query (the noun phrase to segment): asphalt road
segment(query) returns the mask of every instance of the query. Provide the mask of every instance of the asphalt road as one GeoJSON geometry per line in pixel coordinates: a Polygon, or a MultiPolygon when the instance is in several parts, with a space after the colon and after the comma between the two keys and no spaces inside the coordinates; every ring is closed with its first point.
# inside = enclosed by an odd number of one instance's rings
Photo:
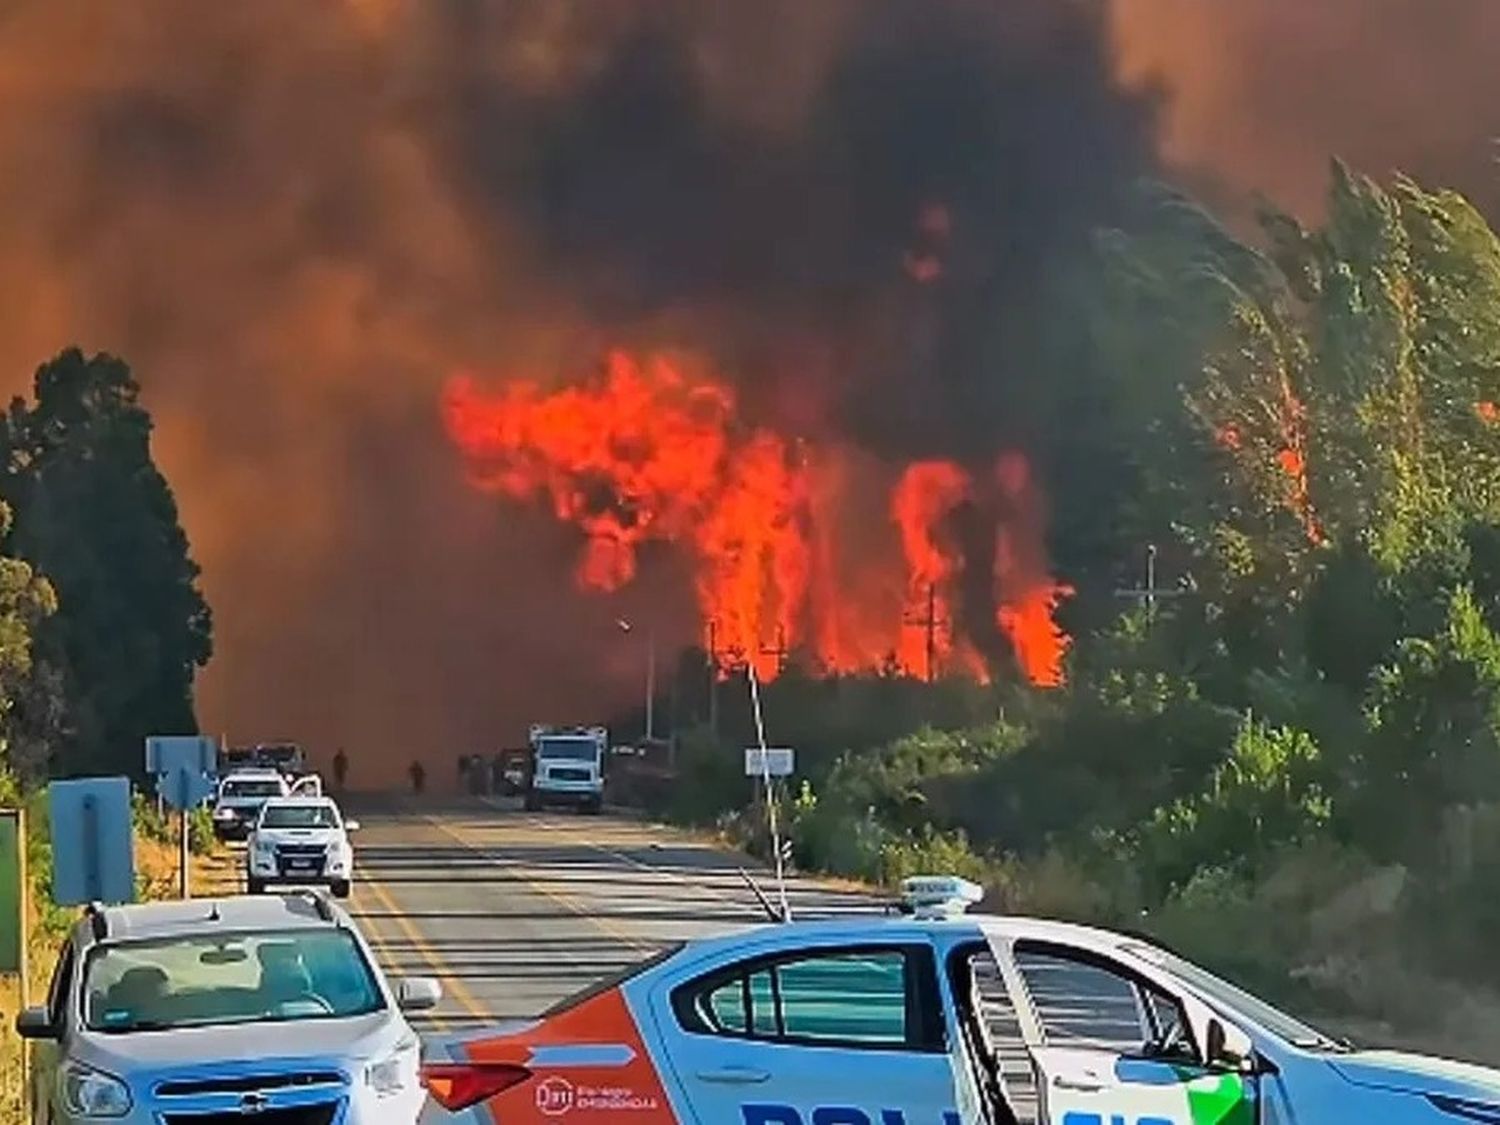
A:
{"type": "MultiPolygon", "coordinates": [[[[720,933],[765,918],[730,855],[667,830],[615,816],[583,816],[565,812],[535,814],[474,800],[349,802],[349,814],[360,820],[352,910],[391,975],[436,975],[444,985],[444,1000],[431,1016],[418,1021],[419,1032],[452,1034],[480,1024],[535,1015],[557,1000],[660,949],[666,943],[720,933]]],[[[794,877],[788,887],[794,917],[812,917],[873,908],[868,898],[794,877]]]]}

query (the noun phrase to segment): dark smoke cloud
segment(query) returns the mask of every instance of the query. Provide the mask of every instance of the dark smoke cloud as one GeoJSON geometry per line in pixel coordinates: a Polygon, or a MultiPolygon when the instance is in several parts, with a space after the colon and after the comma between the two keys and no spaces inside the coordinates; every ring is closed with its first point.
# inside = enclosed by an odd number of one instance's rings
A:
{"type": "Polygon", "coordinates": [[[204,722],[242,738],[290,735],[385,767],[514,739],[526,721],[633,698],[641,654],[612,629],[615,615],[651,615],[685,639],[694,630],[686,583],[669,558],[649,558],[642,584],[611,603],[576,598],[566,578],[575,544],[547,520],[466,491],[433,408],[442,376],[458,365],[535,374],[579,370],[605,343],[671,341],[708,348],[740,376],[751,409],[812,433],[833,430],[883,454],[941,452],[979,459],[1032,426],[1029,388],[1068,370],[1068,328],[1049,317],[1065,266],[1124,181],[1155,166],[1154,109],[1168,159],[1236,195],[1264,185],[1305,203],[1333,149],[1362,162],[1471,176],[1495,99],[1494,10],[1487,0],[1420,5],[1432,22],[1415,29],[1392,0],[1272,0],[1248,6],[1155,0],[1068,4],[1060,0],[344,0],[210,4],[195,0],[12,0],[0,9],[0,369],[19,392],[36,363],[71,341],[124,354],[136,365],[216,612],[219,653],[203,684],[204,722]],[[922,286],[903,261],[927,237],[943,277],[922,286]],[[922,234],[919,214],[932,203],[948,208],[950,235],[922,234]],[[1131,95],[1114,83],[1105,17],[1121,45],[1131,95]]]}

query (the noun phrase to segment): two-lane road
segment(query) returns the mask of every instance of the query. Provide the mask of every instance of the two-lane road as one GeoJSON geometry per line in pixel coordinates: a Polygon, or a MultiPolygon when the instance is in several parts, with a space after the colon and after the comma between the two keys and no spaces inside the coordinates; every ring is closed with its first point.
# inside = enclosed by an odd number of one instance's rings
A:
{"type": "MultiPolygon", "coordinates": [[[[351,803],[350,812],[363,823],[356,840],[357,872],[352,909],[391,975],[436,975],[444,985],[444,1002],[421,1026],[424,1030],[456,1032],[476,1024],[534,1015],[559,999],[675,941],[705,936],[764,919],[732,856],[671,831],[615,817],[515,811],[476,801],[351,803]]],[[[794,916],[820,916],[874,905],[866,898],[796,878],[788,886],[794,916]]]]}

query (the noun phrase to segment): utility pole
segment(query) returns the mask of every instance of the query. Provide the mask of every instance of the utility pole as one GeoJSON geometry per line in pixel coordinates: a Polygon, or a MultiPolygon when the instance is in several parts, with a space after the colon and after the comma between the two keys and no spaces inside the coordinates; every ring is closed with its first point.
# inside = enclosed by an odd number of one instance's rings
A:
{"type": "Polygon", "coordinates": [[[926,681],[930,683],[934,682],[937,668],[937,645],[938,629],[947,627],[949,623],[937,617],[936,582],[928,585],[926,613],[922,616],[905,618],[905,624],[912,626],[921,626],[925,633],[926,681]]]}
{"type": "Polygon", "coordinates": [[[770,647],[762,645],[759,650],[761,655],[775,656],[777,661],[776,667],[778,676],[785,669],[786,659],[789,653],[786,643],[784,629],[778,627],[777,641],[775,646],[770,647]]]}
{"type": "Polygon", "coordinates": [[[1114,592],[1116,597],[1132,599],[1145,607],[1148,623],[1154,621],[1158,599],[1179,597],[1192,592],[1194,588],[1189,577],[1175,589],[1160,589],[1157,584],[1157,547],[1153,544],[1148,544],[1146,551],[1145,579],[1143,585],[1135,588],[1118,589],[1114,592]]]}

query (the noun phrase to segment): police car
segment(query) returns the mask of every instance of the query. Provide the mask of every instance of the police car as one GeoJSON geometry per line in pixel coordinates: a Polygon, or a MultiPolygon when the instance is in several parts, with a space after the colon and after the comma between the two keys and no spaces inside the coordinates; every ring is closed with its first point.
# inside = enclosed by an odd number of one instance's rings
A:
{"type": "Polygon", "coordinates": [[[1354,1050],[1160,947],[1130,936],[1060,922],[967,914],[981,892],[964,880],[942,877],[907,880],[904,916],[782,924],[674,947],[526,1022],[429,1049],[422,1077],[434,1103],[472,1122],[673,1125],[1326,1125],[1500,1122],[1500,1071],[1414,1055],[1354,1050]]]}

